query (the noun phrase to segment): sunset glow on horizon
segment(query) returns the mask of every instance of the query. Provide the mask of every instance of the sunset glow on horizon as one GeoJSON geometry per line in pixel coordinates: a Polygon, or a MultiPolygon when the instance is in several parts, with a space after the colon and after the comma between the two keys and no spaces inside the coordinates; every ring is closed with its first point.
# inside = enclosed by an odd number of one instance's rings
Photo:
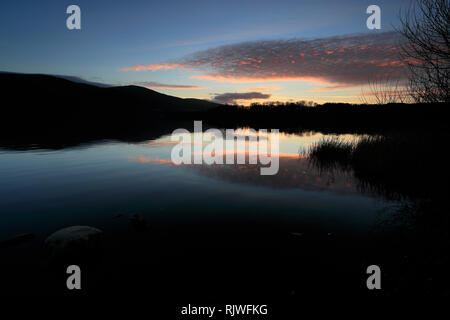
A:
{"type": "Polygon", "coordinates": [[[176,0],[159,3],[138,1],[129,6],[100,1],[94,3],[83,0],[77,3],[83,14],[83,28],[71,32],[59,21],[64,21],[64,4],[56,4],[51,1],[38,5],[30,1],[23,1],[22,6],[0,3],[0,18],[8,27],[0,32],[2,38],[15,40],[8,42],[8,50],[0,50],[0,71],[40,73],[75,76],[85,80],[113,85],[137,85],[178,97],[213,100],[217,97],[228,96],[227,102],[247,105],[256,102],[280,101],[359,102],[362,91],[370,93],[368,82],[386,77],[401,84],[405,81],[404,63],[398,54],[403,41],[393,29],[398,23],[398,12],[407,5],[408,0],[378,1],[382,14],[382,30],[368,30],[366,25],[368,1],[349,0],[344,3],[329,0],[317,1],[258,1],[257,7],[253,1],[196,1],[189,3],[176,0]],[[32,14],[42,17],[32,22],[22,18],[20,23],[12,18],[19,14],[32,14]]]}

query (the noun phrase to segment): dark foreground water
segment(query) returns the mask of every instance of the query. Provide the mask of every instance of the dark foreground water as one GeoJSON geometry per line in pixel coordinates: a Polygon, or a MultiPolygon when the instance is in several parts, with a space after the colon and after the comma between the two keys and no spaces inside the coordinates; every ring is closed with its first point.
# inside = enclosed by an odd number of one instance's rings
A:
{"type": "MultiPolygon", "coordinates": [[[[356,292],[366,291],[366,267],[372,264],[397,263],[384,249],[377,250],[379,239],[385,240],[386,221],[391,221],[399,207],[398,203],[385,200],[379,196],[362,192],[352,173],[338,170],[323,172],[312,166],[302,152],[325,136],[319,133],[280,134],[280,169],[276,176],[261,176],[256,165],[174,165],[169,161],[173,145],[169,136],[134,144],[106,141],[59,150],[30,150],[24,151],[0,150],[0,240],[13,238],[20,234],[33,234],[32,239],[0,249],[2,267],[10,273],[6,288],[16,294],[65,291],[65,266],[55,267],[43,248],[44,241],[52,233],[62,228],[77,225],[91,226],[103,230],[102,251],[90,261],[72,261],[87,267],[89,278],[84,280],[88,292],[116,290],[116,294],[138,292],[152,287],[163,295],[202,298],[247,296],[290,297],[308,292],[335,292],[342,288],[356,292]]],[[[397,285],[385,280],[386,287],[394,291],[397,285]]],[[[358,139],[357,135],[340,135],[341,139],[358,139]]]]}

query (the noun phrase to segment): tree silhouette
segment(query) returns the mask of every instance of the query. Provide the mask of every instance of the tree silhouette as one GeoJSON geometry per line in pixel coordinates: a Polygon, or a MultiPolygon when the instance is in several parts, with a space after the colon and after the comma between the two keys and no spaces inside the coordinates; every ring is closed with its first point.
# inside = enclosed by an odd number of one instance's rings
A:
{"type": "Polygon", "coordinates": [[[399,31],[408,39],[407,44],[403,46],[402,54],[410,72],[410,89],[416,102],[450,102],[450,92],[449,88],[450,76],[450,0],[415,0],[408,10],[400,16],[402,26],[399,31]]]}
{"type": "Polygon", "coordinates": [[[388,75],[386,76],[368,80],[368,90],[362,90],[359,98],[362,104],[376,104],[383,105],[381,104],[400,103],[413,103],[414,101],[413,95],[408,87],[398,80],[393,80],[388,75]]]}

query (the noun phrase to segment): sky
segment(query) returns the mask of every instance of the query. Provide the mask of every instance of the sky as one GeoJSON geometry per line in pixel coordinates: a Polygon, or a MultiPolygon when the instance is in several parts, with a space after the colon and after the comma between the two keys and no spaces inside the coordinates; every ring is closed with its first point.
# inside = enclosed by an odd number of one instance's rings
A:
{"type": "Polygon", "coordinates": [[[179,97],[209,99],[225,103],[244,103],[274,101],[357,102],[369,80],[386,77],[400,81],[404,79],[404,65],[397,55],[402,40],[394,30],[399,24],[399,11],[408,7],[410,0],[279,0],[275,1],[233,0],[182,1],[178,0],[152,1],[55,1],[1,0],[0,5],[0,71],[70,75],[90,81],[116,85],[138,85],[179,97]],[[66,8],[74,3],[81,8],[81,30],[69,30],[66,25],[66,8]],[[381,9],[381,30],[369,30],[366,25],[368,5],[377,4],[381,9]]]}

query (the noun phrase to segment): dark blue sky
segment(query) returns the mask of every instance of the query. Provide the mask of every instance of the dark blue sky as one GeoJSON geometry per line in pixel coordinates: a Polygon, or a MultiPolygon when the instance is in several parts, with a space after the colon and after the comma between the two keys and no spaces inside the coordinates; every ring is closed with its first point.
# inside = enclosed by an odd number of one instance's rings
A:
{"type": "MultiPolygon", "coordinates": [[[[235,45],[249,41],[326,38],[360,33],[373,34],[381,31],[371,31],[366,28],[367,15],[365,11],[369,4],[378,4],[382,10],[382,32],[392,30],[392,24],[397,24],[399,10],[408,4],[410,0],[389,0],[377,1],[353,0],[257,1],[253,0],[161,1],[45,1],[1,0],[0,5],[0,70],[7,71],[72,75],[93,81],[100,81],[113,84],[152,83],[191,86],[196,89],[161,87],[161,91],[181,96],[193,96],[207,98],[211,95],[232,91],[242,91],[250,87],[261,87],[254,81],[237,85],[232,83],[195,79],[191,69],[175,69],[137,72],[125,72],[120,69],[130,66],[163,63],[178,60],[190,54],[230,44],[235,45]],[[66,7],[72,4],[80,5],[82,30],[67,30],[66,25],[66,7]]],[[[300,84],[307,93],[308,84],[292,81],[280,83],[268,83],[278,90],[272,97],[301,98],[289,93],[300,84]]]]}

